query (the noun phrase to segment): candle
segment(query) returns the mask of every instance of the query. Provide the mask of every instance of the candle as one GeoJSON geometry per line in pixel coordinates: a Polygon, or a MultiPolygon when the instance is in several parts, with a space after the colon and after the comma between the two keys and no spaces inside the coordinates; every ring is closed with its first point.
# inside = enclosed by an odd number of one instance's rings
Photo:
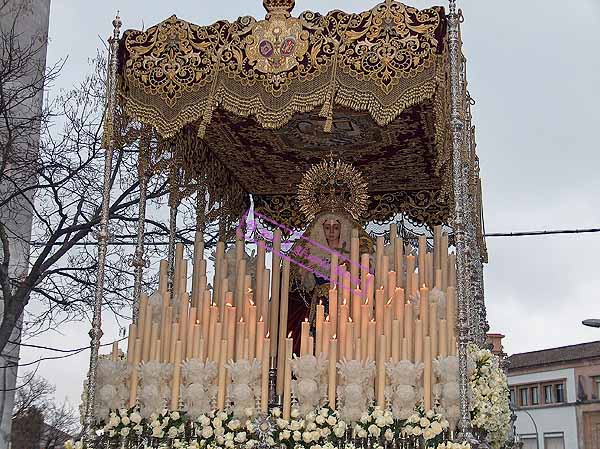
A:
{"type": "Polygon", "coordinates": [[[431,348],[431,354],[434,359],[438,356],[438,327],[439,325],[437,315],[437,303],[433,301],[430,305],[429,318],[430,318],[429,325],[429,332],[431,348]]]}
{"type": "Polygon", "coordinates": [[[429,289],[424,286],[420,288],[419,311],[419,319],[423,322],[423,326],[424,336],[428,334],[429,330],[429,289]]]}
{"type": "Polygon", "coordinates": [[[372,317],[372,309],[374,305],[375,278],[374,277],[370,272],[367,276],[366,286],[367,290],[366,301],[364,302],[370,304],[369,313],[369,321],[372,317]]]}
{"type": "Polygon", "coordinates": [[[404,270],[403,261],[403,254],[404,250],[403,245],[403,240],[398,237],[395,240],[395,262],[394,267],[397,275],[396,284],[399,288],[403,286],[403,274],[404,270]]]}
{"type": "Polygon", "coordinates": [[[361,315],[362,294],[357,284],[357,288],[353,291],[352,300],[351,304],[352,308],[351,316],[356,325],[356,329],[360,329],[361,315]]]}
{"type": "Polygon", "coordinates": [[[415,257],[412,255],[408,255],[406,258],[406,285],[405,290],[406,300],[408,300],[414,289],[413,284],[413,277],[415,265],[415,257]]]}
{"type": "Polygon", "coordinates": [[[396,286],[396,275],[395,271],[389,271],[388,273],[388,277],[386,287],[386,298],[391,298],[395,296],[396,286]]]}
{"type": "MultiPolygon", "coordinates": [[[[285,258],[283,265],[283,273],[281,287],[281,300],[279,320],[281,323],[279,330],[279,347],[283,349],[285,346],[285,342],[287,330],[288,314],[288,297],[289,287],[290,265],[290,258],[285,258]]],[[[278,354],[278,373],[284,372],[285,368],[285,353],[281,349],[278,354]]],[[[278,394],[283,394],[283,376],[277,376],[277,390],[278,394]]],[[[276,315],[273,315],[272,321],[276,321],[276,315]]]]}
{"type": "Polygon", "coordinates": [[[434,284],[434,274],[435,272],[433,266],[433,254],[429,252],[429,253],[426,254],[426,284],[429,288],[433,288],[434,284]]]}
{"type": "Polygon", "coordinates": [[[225,394],[227,375],[226,363],[227,349],[227,340],[220,340],[219,342],[218,375],[217,403],[217,407],[220,411],[224,410],[225,406],[225,394]]]}
{"type": "Polygon", "coordinates": [[[351,276],[350,272],[346,271],[344,271],[343,276],[343,287],[342,294],[343,300],[344,302],[349,303],[350,299],[351,287],[351,276]]]}
{"type": "Polygon", "coordinates": [[[442,235],[440,252],[441,256],[440,261],[441,276],[442,276],[440,289],[441,288],[444,292],[448,286],[448,233],[443,233],[442,235]]]}
{"type": "Polygon", "coordinates": [[[309,351],[308,346],[309,344],[308,339],[310,335],[310,324],[307,317],[301,324],[301,339],[300,356],[308,355],[309,351]]]}
{"type": "Polygon", "coordinates": [[[330,331],[331,329],[331,325],[329,316],[328,315],[323,323],[322,334],[322,352],[323,356],[327,358],[329,354],[329,341],[331,333],[330,331]]]}
{"type": "MultiPolygon", "coordinates": [[[[280,317],[280,303],[281,269],[281,257],[280,253],[281,247],[281,233],[280,229],[276,229],[274,233],[273,242],[272,267],[271,296],[271,304],[269,324],[270,326],[270,333],[273,337],[271,344],[271,356],[274,357],[277,355],[277,343],[279,332],[278,326],[280,321],[277,317],[280,317]]],[[[284,305],[287,307],[287,297],[284,305]]],[[[286,331],[284,328],[283,335],[285,336],[286,331]]],[[[278,387],[278,394],[282,393],[278,387]]],[[[281,323],[286,323],[286,321],[281,320],[281,323]]],[[[282,365],[280,369],[284,369],[282,365]]],[[[278,381],[278,386],[281,384],[278,381]]],[[[281,343],[283,340],[279,339],[281,343]]]]}
{"type": "Polygon", "coordinates": [[[159,292],[167,292],[168,282],[168,261],[166,260],[160,260],[159,265],[159,292]]]}
{"type": "Polygon", "coordinates": [[[257,308],[257,312],[264,317],[263,308],[263,292],[264,284],[265,252],[265,245],[263,241],[259,239],[257,243],[256,273],[256,295],[255,300],[257,308]]]}
{"type": "Polygon", "coordinates": [[[389,256],[385,255],[384,255],[382,259],[382,270],[380,286],[383,287],[384,291],[384,297],[389,297],[388,283],[389,273],[389,256]]]}
{"type": "Polygon", "coordinates": [[[424,342],[424,407],[425,411],[431,410],[432,406],[432,364],[431,341],[430,337],[425,337],[424,342]]]}
{"type": "Polygon", "coordinates": [[[152,360],[152,354],[155,349],[155,345],[156,345],[159,338],[159,323],[152,323],[152,327],[150,339],[150,350],[148,360],[152,360]]]}
{"type": "Polygon", "coordinates": [[[391,348],[392,329],[393,311],[392,300],[391,298],[385,306],[384,321],[384,334],[386,337],[386,358],[391,358],[391,348]]]}
{"type": "Polygon", "coordinates": [[[252,300],[250,300],[250,304],[248,308],[248,320],[247,331],[249,344],[248,351],[248,359],[251,360],[255,358],[256,350],[256,342],[257,322],[256,317],[257,309],[252,300]]]}
{"type": "Polygon", "coordinates": [[[335,335],[329,340],[329,356],[328,387],[328,391],[329,407],[334,410],[336,409],[336,386],[337,368],[336,370],[337,360],[336,356],[337,352],[337,340],[335,335]]]}
{"type": "Polygon", "coordinates": [[[448,356],[448,348],[447,325],[447,320],[443,319],[439,321],[439,354],[440,358],[444,358],[448,356]]]}
{"type": "Polygon", "coordinates": [[[361,265],[360,270],[361,276],[360,291],[366,294],[367,290],[367,282],[370,266],[370,255],[367,253],[362,253],[361,256],[361,265]]]}
{"type": "Polygon", "coordinates": [[[284,378],[283,401],[283,420],[290,420],[291,408],[291,385],[292,369],[291,371],[292,356],[293,340],[290,333],[288,337],[285,341],[285,359],[284,378]]]}
{"type": "Polygon", "coordinates": [[[202,303],[202,317],[201,321],[202,337],[207,345],[208,344],[210,327],[211,313],[210,307],[211,305],[211,294],[210,290],[205,290],[202,303]]]}
{"type": "Polygon", "coordinates": [[[410,360],[409,348],[408,339],[406,338],[402,338],[402,347],[401,360],[410,360]]]}
{"type": "Polygon", "coordinates": [[[127,345],[127,363],[133,363],[134,361],[135,342],[137,335],[137,325],[133,323],[129,325],[129,331],[127,345]]]}
{"type": "Polygon", "coordinates": [[[427,242],[426,237],[422,235],[423,236],[419,236],[418,243],[418,285],[424,285],[426,282],[425,276],[426,272],[426,262],[427,246],[427,242]]]}
{"type": "Polygon", "coordinates": [[[187,338],[186,348],[185,359],[191,359],[193,355],[194,333],[194,327],[196,323],[196,308],[194,307],[189,308],[188,326],[186,338],[187,338]]]}
{"type": "Polygon", "coordinates": [[[368,341],[368,325],[370,320],[369,315],[369,309],[370,305],[368,304],[368,297],[367,299],[367,303],[362,305],[361,306],[361,317],[360,328],[361,350],[361,354],[364,359],[367,355],[368,341]]]}
{"type": "Polygon", "coordinates": [[[179,324],[177,323],[173,323],[171,327],[171,332],[169,350],[169,363],[174,363],[176,354],[176,344],[178,340],[179,330],[179,324]]]}
{"type": "Polygon", "coordinates": [[[270,277],[270,270],[265,269],[263,279],[262,302],[261,311],[262,309],[262,316],[265,323],[265,330],[270,329],[269,318],[269,307],[270,277]]]}
{"type": "MultiPolygon", "coordinates": [[[[244,283],[246,272],[246,259],[241,259],[237,261],[237,272],[235,290],[235,305],[238,309],[236,317],[236,320],[239,320],[240,316],[245,312],[245,306],[246,302],[244,298],[245,294],[244,283]]],[[[247,315],[243,317],[247,320],[247,315]]],[[[236,245],[236,251],[237,249],[237,243],[236,245]]]]}
{"type": "Polygon", "coordinates": [[[263,360],[264,345],[270,345],[270,339],[265,339],[265,324],[262,315],[259,320],[256,324],[256,347],[255,356],[257,360],[263,360]],[[264,340],[269,340],[268,342],[264,340]]]}
{"type": "Polygon", "coordinates": [[[355,324],[350,317],[349,320],[345,325],[346,329],[345,344],[345,357],[348,361],[354,359],[354,334],[355,324]]]}
{"type": "Polygon", "coordinates": [[[315,353],[318,357],[323,351],[323,333],[324,311],[324,306],[321,300],[316,309],[316,351],[315,353]]]}
{"type": "Polygon", "coordinates": [[[338,328],[337,333],[338,337],[340,354],[342,354],[345,349],[347,328],[346,325],[348,321],[349,315],[349,309],[347,304],[344,299],[344,303],[340,307],[340,311],[338,328]]]}
{"type": "Polygon", "coordinates": [[[173,371],[173,375],[171,389],[171,393],[170,410],[174,411],[179,410],[179,402],[180,382],[181,372],[182,350],[182,341],[178,340],[175,347],[175,355],[173,371]]]}
{"type": "Polygon", "coordinates": [[[423,336],[424,338],[423,329],[423,323],[420,319],[415,322],[415,339],[414,358],[416,363],[423,361],[423,336]]]}
{"type": "Polygon", "coordinates": [[[199,358],[200,354],[200,348],[201,332],[200,323],[199,325],[197,320],[195,325],[194,323],[193,341],[192,346],[192,358],[197,359],[199,358]]]}
{"type": "Polygon", "coordinates": [[[404,319],[405,317],[404,326],[404,335],[406,338],[408,346],[408,356],[407,360],[413,360],[413,321],[414,321],[412,304],[408,303],[405,306],[405,310],[404,319]]]}
{"type": "Polygon", "coordinates": [[[337,284],[338,262],[338,257],[337,253],[332,253],[331,257],[330,266],[330,289],[334,289],[337,284]]]}
{"type": "Polygon", "coordinates": [[[386,337],[380,334],[378,344],[379,348],[377,360],[377,405],[383,408],[385,407],[385,372],[386,350],[386,337]]]}
{"type": "Polygon", "coordinates": [[[218,303],[221,297],[220,294],[221,284],[221,279],[227,275],[223,273],[223,261],[224,257],[225,243],[220,240],[217,244],[215,253],[215,272],[213,284],[214,287],[213,296],[214,301],[218,303]]]}
{"type": "Polygon", "coordinates": [[[394,298],[393,305],[394,303],[393,311],[394,319],[402,321],[402,326],[403,328],[404,314],[404,290],[401,288],[396,288],[394,292],[394,298]]]}
{"type": "Polygon", "coordinates": [[[351,258],[350,273],[350,279],[351,285],[355,285],[358,281],[359,277],[359,267],[360,269],[359,260],[359,237],[352,237],[351,240],[350,254],[351,258]]]}
{"type": "Polygon", "coordinates": [[[208,334],[208,356],[209,360],[214,361],[219,361],[214,356],[215,341],[214,338],[215,334],[216,326],[218,319],[219,312],[217,306],[211,306],[210,309],[209,336],[208,334]]]}
{"type": "Polygon", "coordinates": [[[371,320],[368,324],[368,340],[367,359],[373,361],[375,360],[376,346],[376,324],[374,320],[371,320]]]}
{"type": "Polygon", "coordinates": [[[236,347],[235,352],[236,360],[238,361],[243,359],[244,342],[245,336],[245,330],[246,324],[243,317],[241,317],[239,322],[237,322],[236,331],[236,347]]]}
{"type": "Polygon", "coordinates": [[[376,240],[375,268],[375,280],[377,284],[377,288],[383,284],[382,280],[383,272],[383,266],[384,244],[384,236],[378,236],[376,240]]]}
{"type": "Polygon", "coordinates": [[[442,230],[441,226],[438,225],[433,227],[434,241],[434,268],[436,269],[440,268],[441,253],[441,236],[442,230]]]}
{"type": "MultiPolygon", "coordinates": [[[[225,340],[223,338],[223,326],[221,322],[217,322],[215,326],[215,345],[214,352],[215,362],[219,362],[221,355],[220,356],[221,347],[221,340],[225,340]]],[[[225,346],[225,357],[227,357],[227,346],[225,346]]]]}
{"type": "Polygon", "coordinates": [[[384,290],[382,286],[381,288],[377,289],[376,293],[375,302],[375,310],[376,332],[376,336],[382,335],[384,331],[384,290]]]}
{"type": "Polygon", "coordinates": [[[334,285],[334,288],[329,290],[329,316],[331,324],[331,329],[333,333],[337,333],[338,307],[338,297],[336,289],[334,285]]]}
{"type": "Polygon", "coordinates": [[[143,334],[142,361],[149,360],[150,355],[151,343],[152,316],[152,310],[153,308],[151,304],[148,304],[145,310],[144,326],[143,330],[143,334]]]}
{"type": "MultiPolygon", "coordinates": [[[[269,370],[270,354],[269,350],[262,351],[261,368],[261,413],[266,414],[268,411],[268,402],[269,370]]],[[[264,341],[264,345],[269,349],[270,343],[270,339],[265,337],[264,341]]]]}
{"type": "Polygon", "coordinates": [[[231,360],[235,357],[235,352],[236,334],[235,327],[237,312],[236,313],[237,308],[226,304],[225,311],[225,331],[222,339],[227,340],[227,360],[231,360]]]}
{"type": "Polygon", "coordinates": [[[142,346],[142,342],[140,338],[136,338],[134,344],[133,366],[131,371],[130,384],[130,388],[129,407],[135,407],[137,398],[138,378],[139,374],[138,370],[141,359],[142,346]]]}
{"type": "Polygon", "coordinates": [[[439,289],[443,291],[446,289],[441,285],[443,284],[442,279],[442,271],[441,269],[437,269],[435,272],[435,286],[439,289]]]}
{"type": "Polygon", "coordinates": [[[400,332],[401,325],[401,321],[395,319],[392,323],[391,354],[392,361],[395,363],[399,361],[400,359],[401,342],[402,338],[400,332]]]}
{"type": "Polygon", "coordinates": [[[165,331],[163,335],[161,335],[162,353],[161,362],[170,362],[170,352],[172,324],[172,319],[173,307],[167,307],[167,315],[164,328],[165,331]]]}
{"type": "Polygon", "coordinates": [[[448,258],[448,279],[447,284],[448,282],[448,287],[456,287],[456,255],[453,253],[451,253],[448,258]]]}
{"type": "Polygon", "coordinates": [[[187,339],[189,329],[188,326],[189,301],[188,297],[187,292],[182,292],[180,296],[179,313],[179,335],[178,340],[182,342],[182,359],[185,358],[186,353],[187,339]]]}

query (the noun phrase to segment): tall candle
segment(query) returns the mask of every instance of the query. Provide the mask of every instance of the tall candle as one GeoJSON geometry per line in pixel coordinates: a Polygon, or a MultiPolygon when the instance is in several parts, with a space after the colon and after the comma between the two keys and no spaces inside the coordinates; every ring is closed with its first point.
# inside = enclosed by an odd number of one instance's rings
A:
{"type": "Polygon", "coordinates": [[[204,293],[202,303],[201,327],[202,333],[202,337],[207,344],[208,342],[208,338],[210,327],[210,312],[211,298],[211,294],[210,290],[205,290],[204,293]]]}
{"type": "Polygon", "coordinates": [[[219,347],[220,347],[218,363],[218,377],[217,400],[217,409],[221,411],[225,409],[225,395],[227,375],[226,363],[227,349],[227,340],[220,340],[219,347]]]}
{"type": "Polygon", "coordinates": [[[331,330],[334,334],[337,332],[338,310],[338,297],[336,288],[334,288],[329,290],[329,317],[331,324],[331,330]]]}
{"type": "Polygon", "coordinates": [[[406,258],[406,281],[405,294],[407,301],[414,290],[413,283],[413,276],[415,265],[415,257],[412,255],[408,255],[406,258]]]}
{"type": "Polygon", "coordinates": [[[416,363],[423,361],[423,323],[420,319],[415,322],[415,339],[414,358],[416,363]]]}
{"type": "Polygon", "coordinates": [[[434,241],[434,268],[437,269],[440,267],[441,249],[441,234],[442,230],[441,226],[438,225],[433,227],[434,241]]]}
{"type": "MultiPolygon", "coordinates": [[[[283,263],[283,274],[281,284],[281,302],[279,319],[281,323],[279,330],[279,347],[283,349],[285,346],[285,342],[287,330],[288,314],[288,297],[289,287],[290,265],[290,259],[286,258],[283,263]]],[[[280,349],[278,356],[278,373],[284,372],[285,366],[285,353],[280,349]]],[[[277,376],[277,390],[278,394],[283,394],[283,376],[277,376]]],[[[273,316],[273,321],[275,321],[275,316],[273,316]]]]}
{"type": "Polygon", "coordinates": [[[406,338],[402,338],[402,345],[401,360],[410,360],[409,349],[408,339],[406,338]]]}
{"type": "Polygon", "coordinates": [[[337,367],[336,369],[337,361],[336,355],[337,353],[337,340],[334,335],[329,342],[329,360],[328,383],[328,391],[329,407],[334,410],[336,409],[336,387],[337,367]]]}
{"type": "MultiPolygon", "coordinates": [[[[367,291],[367,275],[369,274],[370,266],[370,257],[368,253],[363,253],[365,254],[361,254],[361,265],[360,269],[361,275],[361,280],[360,289],[365,295],[367,291]]],[[[364,300],[361,302],[364,303],[364,300]]]]}
{"type": "Polygon", "coordinates": [[[337,253],[332,253],[331,255],[330,268],[330,289],[334,288],[334,286],[337,286],[338,262],[338,257],[337,253]]]}
{"type": "Polygon", "coordinates": [[[196,323],[195,325],[194,323],[193,341],[192,348],[192,358],[197,359],[199,358],[200,354],[200,349],[201,331],[200,324],[196,323]]]}
{"type": "MultiPolygon", "coordinates": [[[[268,401],[269,372],[270,352],[271,351],[267,350],[262,351],[261,368],[261,397],[260,401],[261,407],[261,413],[266,414],[268,411],[268,401]]],[[[270,339],[265,337],[264,344],[268,349],[270,345],[270,339]]]]}
{"type": "Polygon", "coordinates": [[[245,330],[246,324],[241,316],[240,321],[237,322],[236,327],[236,350],[235,348],[236,360],[238,361],[243,359],[243,354],[245,334],[245,330]]]}
{"type": "Polygon", "coordinates": [[[403,240],[397,236],[395,244],[395,263],[394,265],[397,277],[396,284],[399,288],[404,286],[403,281],[404,266],[403,261],[404,257],[403,254],[404,250],[403,245],[403,240]]]}
{"type": "Polygon", "coordinates": [[[386,298],[390,297],[388,288],[389,268],[389,256],[385,255],[382,258],[382,270],[380,287],[383,287],[384,291],[384,297],[386,298]]]}
{"type": "Polygon", "coordinates": [[[392,329],[393,311],[392,300],[391,298],[385,306],[384,311],[385,309],[384,318],[384,334],[386,337],[386,358],[391,358],[391,351],[392,347],[391,343],[392,333],[392,329]]]}
{"type": "Polygon", "coordinates": [[[401,323],[399,320],[394,320],[392,323],[392,330],[391,347],[392,345],[391,354],[391,358],[394,363],[400,361],[401,342],[402,338],[400,333],[401,323]]]}
{"type": "Polygon", "coordinates": [[[132,323],[129,325],[129,329],[127,345],[127,359],[128,363],[133,363],[134,359],[135,352],[135,341],[137,337],[137,328],[136,324],[132,323]]]}
{"type": "Polygon", "coordinates": [[[380,334],[378,344],[379,348],[377,360],[377,405],[383,408],[385,407],[385,373],[386,351],[386,337],[380,334]]]}
{"type": "Polygon", "coordinates": [[[316,351],[315,353],[318,357],[323,351],[323,333],[324,311],[324,306],[321,301],[316,307],[316,351]]]}
{"type": "Polygon", "coordinates": [[[291,410],[291,384],[292,372],[291,368],[292,358],[293,338],[287,338],[285,341],[285,358],[284,379],[283,402],[283,420],[290,420],[291,410]]]}
{"type": "Polygon", "coordinates": [[[385,305],[384,288],[378,288],[376,292],[375,299],[375,310],[376,332],[376,336],[382,335],[384,330],[384,303],[385,305]]]}
{"type": "MultiPolygon", "coordinates": [[[[215,257],[215,272],[213,284],[214,288],[213,295],[213,300],[218,303],[220,299],[221,279],[227,275],[222,272],[223,268],[222,262],[224,257],[225,242],[219,241],[216,246],[215,257]]],[[[220,236],[221,239],[224,236],[220,236]]]]}
{"type": "Polygon", "coordinates": [[[433,358],[436,358],[438,354],[438,327],[439,325],[437,315],[437,303],[433,301],[430,305],[429,319],[430,317],[429,326],[429,332],[431,348],[431,354],[433,358]]]}
{"type": "Polygon", "coordinates": [[[429,289],[424,286],[420,288],[419,313],[419,317],[423,324],[423,336],[427,335],[429,331],[429,289]]]}
{"type": "Polygon", "coordinates": [[[393,302],[394,306],[393,311],[394,319],[399,320],[403,322],[404,316],[404,290],[399,287],[395,289],[393,302]]]}
{"type": "Polygon", "coordinates": [[[370,306],[368,303],[361,305],[361,317],[360,328],[361,350],[361,354],[363,358],[367,358],[368,340],[368,326],[370,319],[368,310],[370,306]]]}
{"type": "Polygon", "coordinates": [[[339,349],[341,354],[345,349],[346,337],[346,333],[347,329],[346,324],[348,322],[349,314],[349,310],[348,306],[345,302],[340,306],[340,310],[337,333],[339,343],[339,349]]]}
{"type": "Polygon", "coordinates": [[[367,290],[366,299],[365,303],[367,303],[370,305],[369,312],[369,321],[372,317],[372,311],[374,304],[375,279],[373,275],[370,272],[367,276],[366,286],[367,290]]]}
{"type": "Polygon", "coordinates": [[[193,355],[194,331],[194,327],[196,323],[196,308],[192,306],[189,310],[188,323],[187,336],[186,334],[187,341],[186,346],[185,359],[191,359],[193,355]]]}
{"type": "Polygon", "coordinates": [[[143,340],[142,357],[142,361],[146,361],[149,360],[151,345],[151,340],[152,318],[152,310],[153,308],[151,304],[148,304],[146,308],[145,313],[143,333],[143,340]]]}
{"type": "Polygon", "coordinates": [[[139,364],[141,360],[142,346],[142,342],[140,338],[136,338],[134,345],[133,366],[131,371],[130,384],[130,388],[129,407],[135,407],[137,399],[137,394],[139,370],[139,364]]]}
{"type": "MultiPolygon", "coordinates": [[[[273,337],[271,343],[271,356],[274,357],[277,355],[277,343],[279,332],[280,303],[281,271],[281,231],[277,228],[274,233],[273,244],[272,264],[271,299],[271,305],[269,318],[270,334],[273,337]]],[[[282,394],[282,390],[278,389],[278,394],[282,394]]],[[[285,337],[286,331],[284,328],[283,334],[285,337]]],[[[286,321],[281,320],[281,323],[286,323],[286,321]]],[[[286,302],[285,307],[287,307],[287,299],[286,302]]],[[[281,339],[278,340],[283,344],[281,339]]],[[[284,369],[282,365],[280,369],[284,369]]],[[[281,389],[283,385],[281,382],[281,389]]]]}
{"type": "Polygon", "coordinates": [[[171,327],[171,339],[169,348],[169,361],[170,363],[174,363],[176,355],[176,344],[178,340],[179,332],[179,324],[177,323],[173,323],[171,327]]]}
{"type": "Polygon", "coordinates": [[[376,287],[379,288],[383,284],[382,280],[383,272],[383,266],[384,244],[384,236],[378,236],[376,240],[375,268],[375,280],[377,284],[376,287]]]}
{"type": "Polygon", "coordinates": [[[301,341],[300,356],[303,356],[308,355],[309,349],[308,351],[308,346],[309,344],[308,339],[310,335],[310,324],[307,317],[304,319],[306,320],[301,323],[301,341]]]}
{"type": "Polygon", "coordinates": [[[331,333],[331,324],[329,319],[328,315],[323,323],[322,338],[322,352],[323,356],[327,358],[329,354],[329,341],[331,333]]]}
{"type": "Polygon", "coordinates": [[[376,324],[373,320],[368,323],[368,340],[367,359],[373,361],[375,360],[376,350],[376,336],[377,338],[376,329],[376,324]]]}
{"type": "Polygon", "coordinates": [[[354,359],[354,334],[355,324],[350,317],[348,322],[344,324],[346,328],[345,345],[345,357],[348,361],[354,359]]]}
{"type": "Polygon", "coordinates": [[[257,308],[257,313],[260,315],[265,316],[263,313],[263,294],[265,266],[265,243],[260,239],[257,243],[256,275],[256,295],[255,300],[257,308]]]}
{"type": "Polygon", "coordinates": [[[361,314],[362,295],[361,291],[358,287],[353,290],[352,300],[351,307],[352,307],[351,312],[351,316],[358,330],[359,328],[360,330],[361,314]]]}
{"type": "MultiPolygon", "coordinates": [[[[223,326],[221,322],[217,322],[215,326],[215,345],[214,352],[215,362],[218,362],[220,360],[221,342],[223,340],[223,326]]],[[[225,357],[227,357],[227,347],[225,344],[225,357]]]]}
{"type": "Polygon", "coordinates": [[[225,309],[225,331],[223,337],[221,338],[227,340],[227,360],[233,359],[235,355],[236,333],[235,328],[237,312],[236,313],[237,307],[227,305],[225,309]]]}
{"type": "Polygon", "coordinates": [[[176,342],[175,351],[175,355],[173,371],[173,375],[171,389],[171,393],[170,410],[174,411],[179,410],[179,397],[181,374],[182,348],[182,343],[180,340],[176,342]]]}
{"type": "Polygon", "coordinates": [[[444,291],[448,286],[448,233],[443,233],[442,235],[440,252],[441,254],[440,262],[440,266],[442,278],[442,283],[440,287],[444,291]]]}
{"type": "MultiPolygon", "coordinates": [[[[265,323],[265,330],[270,330],[269,313],[269,309],[270,301],[269,303],[270,285],[270,270],[265,269],[263,279],[262,302],[261,314],[265,323]]],[[[274,339],[276,343],[276,338],[274,339]]]]}
{"type": "Polygon", "coordinates": [[[432,366],[431,341],[430,337],[425,337],[424,342],[424,408],[426,411],[431,410],[432,406],[432,366]]]}
{"type": "Polygon", "coordinates": [[[214,357],[215,341],[215,336],[216,324],[218,320],[219,311],[217,306],[211,306],[210,309],[209,332],[208,339],[208,356],[209,360],[214,361],[219,361],[214,357]]]}
{"type": "Polygon", "coordinates": [[[404,331],[404,335],[406,338],[408,346],[408,356],[407,360],[414,360],[413,355],[414,354],[413,349],[413,324],[414,320],[413,313],[413,308],[411,303],[407,303],[405,306],[405,312],[404,316],[405,320],[404,331]]]}
{"type": "Polygon", "coordinates": [[[165,323],[164,328],[165,332],[161,335],[162,353],[161,362],[170,362],[170,349],[171,341],[172,321],[173,307],[168,307],[167,309],[165,323]]]}
{"type": "Polygon", "coordinates": [[[265,323],[262,316],[256,324],[256,347],[255,356],[257,360],[263,360],[264,345],[270,344],[270,338],[268,343],[265,340],[265,323]]]}
{"type": "Polygon", "coordinates": [[[439,357],[444,358],[448,356],[448,348],[447,325],[447,320],[443,319],[439,321],[439,357]]]}
{"type": "Polygon", "coordinates": [[[249,360],[255,359],[256,349],[256,344],[257,322],[257,308],[251,300],[248,310],[248,318],[247,331],[249,344],[248,353],[249,360]]]}
{"type": "Polygon", "coordinates": [[[359,237],[352,237],[351,240],[350,254],[351,258],[350,273],[350,279],[351,285],[356,285],[359,279],[360,266],[359,263],[359,237]]]}
{"type": "Polygon", "coordinates": [[[423,286],[426,282],[425,276],[426,272],[426,263],[427,245],[427,241],[425,236],[419,236],[418,243],[418,272],[419,276],[418,281],[418,285],[423,286]]]}
{"type": "MultiPolygon", "coordinates": [[[[244,298],[245,292],[244,285],[244,281],[246,273],[246,259],[241,259],[237,261],[237,270],[235,290],[235,306],[237,307],[236,322],[241,317],[244,312],[246,303],[244,298]]],[[[244,316],[245,320],[247,320],[248,316],[244,316]]],[[[237,242],[236,244],[236,251],[237,249],[237,242]]]]}

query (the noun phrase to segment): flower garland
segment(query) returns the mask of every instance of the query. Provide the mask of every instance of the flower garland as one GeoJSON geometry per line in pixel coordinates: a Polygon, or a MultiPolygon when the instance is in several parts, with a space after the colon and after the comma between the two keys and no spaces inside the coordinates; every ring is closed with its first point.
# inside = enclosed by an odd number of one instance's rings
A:
{"type": "Polygon", "coordinates": [[[506,440],[510,427],[510,419],[509,390],[506,376],[499,366],[499,358],[486,349],[480,349],[475,345],[469,345],[468,351],[469,357],[474,364],[473,372],[470,377],[470,384],[472,395],[470,402],[471,416],[473,426],[487,432],[494,449],[500,448],[506,440]]]}

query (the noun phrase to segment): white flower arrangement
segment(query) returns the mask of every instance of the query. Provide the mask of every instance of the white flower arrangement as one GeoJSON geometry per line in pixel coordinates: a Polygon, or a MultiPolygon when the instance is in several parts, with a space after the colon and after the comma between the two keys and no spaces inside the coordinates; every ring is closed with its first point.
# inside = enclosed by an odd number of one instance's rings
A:
{"type": "Polygon", "coordinates": [[[431,410],[425,411],[422,405],[417,406],[415,411],[405,422],[400,431],[400,435],[415,436],[420,436],[425,440],[426,444],[434,443],[438,443],[441,436],[449,427],[449,423],[439,414],[431,410]]]}
{"type": "Polygon", "coordinates": [[[471,449],[471,445],[468,443],[464,443],[444,442],[446,443],[441,443],[435,448],[438,449],[471,449]]]}
{"type": "Polygon", "coordinates": [[[473,372],[470,376],[470,386],[472,395],[470,400],[471,416],[473,426],[488,433],[492,447],[498,449],[504,444],[510,429],[510,412],[508,383],[505,374],[499,366],[499,358],[486,349],[480,349],[474,345],[470,345],[468,349],[470,358],[475,366],[473,372]]]}

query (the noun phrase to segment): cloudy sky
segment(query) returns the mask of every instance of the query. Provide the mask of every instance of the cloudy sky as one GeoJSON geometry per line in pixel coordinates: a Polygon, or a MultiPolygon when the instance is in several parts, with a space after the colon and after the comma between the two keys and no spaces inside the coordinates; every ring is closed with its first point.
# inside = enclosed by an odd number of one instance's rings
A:
{"type": "MultiPolygon", "coordinates": [[[[474,108],[474,123],[477,128],[477,148],[482,167],[486,231],[493,232],[596,227],[600,225],[598,198],[600,191],[598,131],[600,127],[599,101],[600,59],[596,56],[600,43],[600,3],[596,0],[581,0],[575,3],[553,0],[506,0],[499,2],[480,0],[458,0],[466,18],[463,27],[464,50],[468,60],[469,89],[477,102],[474,108]]],[[[600,329],[584,328],[581,319],[600,316],[600,233],[549,237],[488,238],[489,263],[486,269],[486,299],[491,330],[506,334],[505,349],[509,354],[600,339],[600,329]]],[[[126,28],[146,28],[173,14],[201,25],[222,18],[233,19],[240,15],[262,16],[263,10],[259,0],[209,2],[205,1],[106,0],[101,2],[73,0],[51,0],[49,63],[68,56],[66,67],[55,89],[66,88],[79,81],[90,69],[89,60],[111,31],[111,20],[118,9],[126,28]]],[[[64,360],[43,362],[39,372],[57,386],[57,397],[78,404],[89,355],[85,353],[64,360]]],[[[63,348],[73,348],[88,345],[89,323],[75,323],[67,328],[46,335],[37,342],[63,348]]],[[[296,0],[296,11],[307,9],[323,12],[337,8],[352,11],[365,10],[376,3],[366,0],[296,0]]],[[[104,328],[106,342],[117,336],[117,327],[107,318],[104,328]]],[[[47,354],[24,348],[22,355],[23,364],[47,354]]],[[[430,0],[413,0],[411,5],[421,8],[433,5],[430,0]]]]}

